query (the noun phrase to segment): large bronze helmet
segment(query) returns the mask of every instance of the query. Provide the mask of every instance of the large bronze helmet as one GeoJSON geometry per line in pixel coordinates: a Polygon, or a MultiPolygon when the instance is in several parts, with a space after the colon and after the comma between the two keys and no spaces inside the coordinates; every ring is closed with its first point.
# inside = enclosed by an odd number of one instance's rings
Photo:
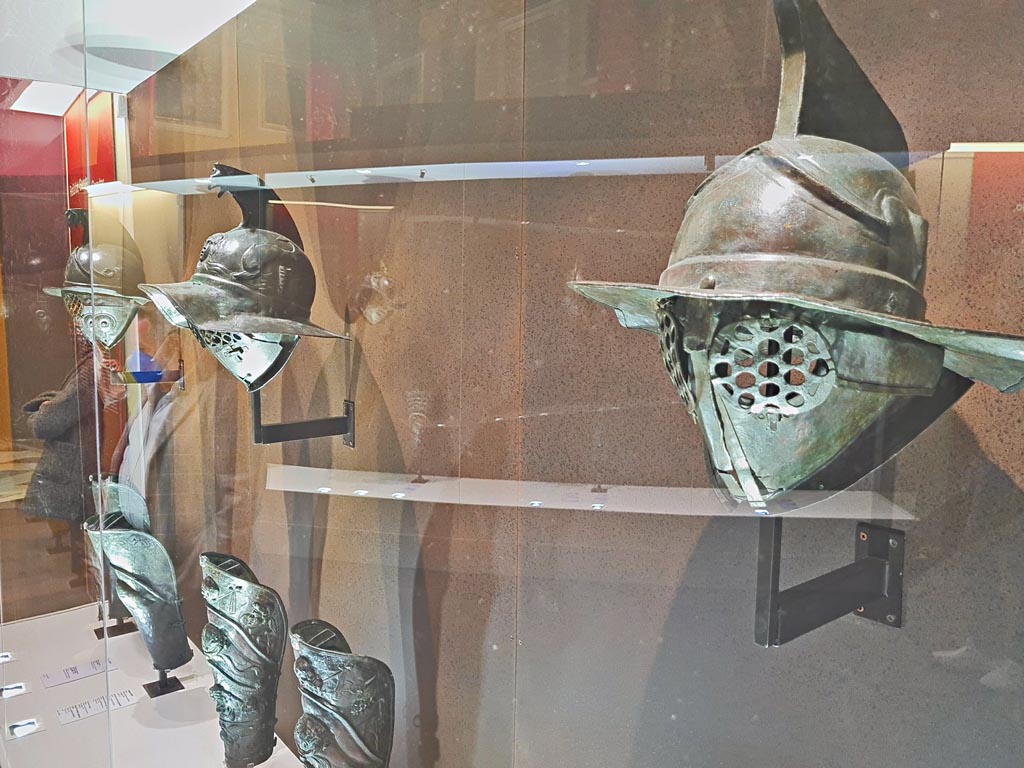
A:
{"type": "Polygon", "coordinates": [[[1024,387],[1024,339],[934,326],[925,321],[924,281],[927,226],[905,173],[909,164],[907,144],[898,121],[833,30],[816,0],[773,0],[783,53],[781,93],[774,136],[715,171],[690,198],[669,262],[658,284],[575,282],[572,287],[586,297],[614,309],[622,325],[658,334],[670,377],[704,435],[708,464],[717,487],[764,514],[787,508],[771,503],[791,490],[840,491],[892,457],[962,396],[977,379],[1010,393],[1024,387]]]}
{"type": "Polygon", "coordinates": [[[169,284],[144,284],[140,286],[170,323],[193,331],[200,343],[252,392],[262,387],[281,371],[302,336],[348,338],[310,323],[310,312],[316,291],[315,275],[296,226],[277,194],[263,185],[263,180],[225,165],[215,164],[210,186],[231,195],[243,212],[243,221],[231,231],[211,235],[204,244],[195,273],[189,281],[169,284]]]}
{"type": "Polygon", "coordinates": [[[142,256],[133,239],[127,231],[122,230],[121,243],[90,242],[88,212],[84,209],[71,209],[66,212],[68,227],[84,229],[83,244],[73,250],[66,265],[64,282],[60,288],[50,287],[43,289],[46,294],[61,297],[72,320],[88,341],[98,343],[109,350],[122,340],[140,307],[148,301],[138,285],[145,281],[142,256]]]}

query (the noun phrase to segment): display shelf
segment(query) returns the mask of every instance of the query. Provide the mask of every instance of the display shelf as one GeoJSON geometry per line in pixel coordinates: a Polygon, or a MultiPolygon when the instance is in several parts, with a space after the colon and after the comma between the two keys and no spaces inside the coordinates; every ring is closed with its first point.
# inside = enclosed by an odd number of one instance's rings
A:
{"type": "MultiPolygon", "coordinates": [[[[38,768],[65,766],[100,768],[111,765],[153,768],[219,768],[224,763],[216,707],[206,691],[213,682],[211,671],[201,652],[193,644],[194,656],[190,663],[172,673],[183,683],[184,690],[150,699],[142,687],[158,677],[138,632],[107,640],[107,652],[114,669],[46,688],[42,677],[76,664],[82,669],[103,658],[105,643],[95,639],[96,604],[89,605],[6,624],[3,630],[3,650],[12,654],[11,660],[1,666],[4,684],[26,683],[27,692],[4,701],[6,749],[10,764],[38,768]],[[57,710],[127,690],[134,694],[135,704],[112,710],[109,729],[102,713],[62,725],[57,710]],[[41,729],[18,738],[6,736],[9,725],[31,718],[38,719],[41,729]]],[[[263,764],[268,768],[300,768],[300,760],[279,740],[273,756],[263,764]]]]}
{"type": "MultiPolygon", "coordinates": [[[[566,510],[590,510],[596,513],[627,513],[677,515],[705,517],[758,517],[749,506],[726,507],[714,489],[677,487],[580,484],[403,474],[271,464],[267,468],[266,490],[350,496],[406,502],[566,510]]],[[[872,519],[909,521],[915,519],[906,509],[875,492],[865,491],[828,492],[796,491],[788,496],[794,508],[780,512],[788,518],[872,519]]]]}

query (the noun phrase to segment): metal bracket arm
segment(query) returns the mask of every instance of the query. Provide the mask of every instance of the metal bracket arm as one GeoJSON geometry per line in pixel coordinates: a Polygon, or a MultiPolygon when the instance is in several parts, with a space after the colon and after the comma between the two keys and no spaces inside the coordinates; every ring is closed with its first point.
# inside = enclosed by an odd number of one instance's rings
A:
{"type": "Polygon", "coordinates": [[[344,415],[304,421],[273,424],[264,424],[262,420],[262,411],[260,390],[251,393],[251,406],[254,443],[263,445],[322,437],[341,436],[345,445],[351,448],[355,448],[355,403],[349,400],[344,400],[344,415]]]}
{"type": "Polygon", "coordinates": [[[865,523],[858,524],[856,531],[855,562],[780,592],[779,580],[783,520],[779,518],[761,519],[760,526],[754,642],[764,647],[779,646],[850,613],[894,627],[902,626],[902,589],[905,534],[901,531],[865,523]]]}

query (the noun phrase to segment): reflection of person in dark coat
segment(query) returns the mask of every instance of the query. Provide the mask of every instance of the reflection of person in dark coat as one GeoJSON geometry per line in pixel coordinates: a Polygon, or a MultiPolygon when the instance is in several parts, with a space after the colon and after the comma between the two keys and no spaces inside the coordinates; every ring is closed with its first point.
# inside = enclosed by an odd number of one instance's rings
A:
{"type": "MultiPolygon", "coordinates": [[[[79,363],[63,382],[59,390],[42,392],[23,406],[33,437],[44,441],[40,459],[29,483],[21,509],[26,518],[46,518],[55,534],[59,535],[67,524],[70,530],[72,569],[72,586],[83,584],[86,558],[82,522],[94,512],[89,476],[99,474],[96,446],[94,354],[90,345],[76,333],[79,363]]],[[[105,406],[115,403],[121,395],[111,380],[109,369],[103,366],[99,378],[99,396],[105,406]]]]}

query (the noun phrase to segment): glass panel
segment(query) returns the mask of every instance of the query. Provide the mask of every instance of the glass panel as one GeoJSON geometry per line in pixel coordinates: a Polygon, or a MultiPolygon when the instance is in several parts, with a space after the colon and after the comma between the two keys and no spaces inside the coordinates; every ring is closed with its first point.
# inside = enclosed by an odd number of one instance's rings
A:
{"type": "Polygon", "coordinates": [[[0,281],[4,306],[0,324],[0,548],[0,699],[3,713],[0,762],[13,768],[69,763],[87,754],[89,765],[109,765],[110,757],[105,697],[103,618],[107,586],[93,558],[82,524],[95,512],[89,482],[115,446],[103,440],[97,422],[115,418],[121,400],[90,340],[91,256],[87,187],[97,178],[114,179],[112,97],[85,90],[84,23],[81,5],[51,2],[31,4],[4,3],[4,45],[0,57],[0,281]]]}
{"type": "MultiPolygon", "coordinates": [[[[852,613],[776,649],[751,643],[758,582],[759,522],[740,518],[713,498],[690,494],[650,515],[541,511],[522,515],[518,614],[516,761],[517,766],[850,765],[1014,764],[1020,716],[1008,702],[1019,688],[1018,587],[1005,579],[1017,564],[1016,527],[1015,400],[981,384],[893,460],[832,501],[788,513],[781,548],[781,587],[789,587],[851,563],[860,520],[906,532],[905,612],[871,623],[852,613]]],[[[526,181],[523,335],[524,476],[610,488],[620,485],[707,487],[702,435],[665,375],[656,338],[620,327],[613,313],[561,288],[570,279],[655,284],[668,263],[687,200],[712,171],[771,136],[780,72],[774,16],[768,3],[611,2],[531,3],[526,31],[525,156],[529,159],[686,157],[695,170],[674,175],[526,181]]],[[[998,47],[1005,15],[993,7],[964,24],[963,10],[949,3],[916,10],[896,4],[868,8],[823,0],[824,12],[905,128],[922,215],[931,222],[926,315],[933,324],[1020,333],[1016,293],[998,285],[1020,254],[1012,155],[976,155],[973,174],[968,160],[944,152],[953,142],[1015,140],[1021,131],[991,100],[994,92],[1016,92],[1020,85],[989,76],[970,51],[975,33],[998,47]]],[[[880,425],[879,442],[908,428],[894,417],[880,425]]],[[[741,232],[716,244],[742,252],[741,232]]],[[[837,592],[821,606],[833,609],[850,597],[837,592]]],[[[820,423],[825,428],[843,418],[835,410],[820,423]]],[[[725,202],[707,227],[730,215],[725,202]]],[[[834,92],[836,101],[851,97],[849,85],[834,92]]],[[[807,228],[809,218],[781,222],[807,228]]]]}
{"type": "Polygon", "coordinates": [[[1024,379],[1024,345],[974,331],[1021,332],[1015,275],[1022,209],[1017,79],[998,76],[992,60],[1012,72],[1020,29],[1005,4],[841,4],[837,0],[711,3],[590,0],[341,3],[300,0],[152,3],[86,0],[83,10],[9,3],[15,30],[0,57],[0,264],[4,302],[0,386],[0,584],[0,675],[8,690],[0,763],[21,766],[473,766],[1017,765],[1021,733],[1017,516],[1021,472],[1013,393],[1024,379]],[[58,399],[66,398],[74,434],[40,431],[58,399]]]}

